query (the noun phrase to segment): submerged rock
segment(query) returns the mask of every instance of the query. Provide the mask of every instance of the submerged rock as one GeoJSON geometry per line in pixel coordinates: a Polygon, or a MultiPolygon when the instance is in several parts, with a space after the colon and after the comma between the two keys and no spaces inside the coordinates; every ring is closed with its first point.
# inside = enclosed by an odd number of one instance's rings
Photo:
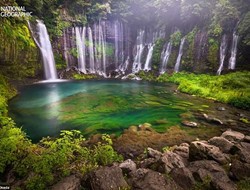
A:
{"type": "Polygon", "coordinates": [[[212,117],[204,113],[203,116],[204,119],[208,122],[222,125],[224,124],[221,120],[215,117],[212,117]]]}
{"type": "Polygon", "coordinates": [[[184,120],[183,122],[182,120],[182,124],[185,126],[192,127],[198,127],[198,124],[196,122],[184,120]]]}

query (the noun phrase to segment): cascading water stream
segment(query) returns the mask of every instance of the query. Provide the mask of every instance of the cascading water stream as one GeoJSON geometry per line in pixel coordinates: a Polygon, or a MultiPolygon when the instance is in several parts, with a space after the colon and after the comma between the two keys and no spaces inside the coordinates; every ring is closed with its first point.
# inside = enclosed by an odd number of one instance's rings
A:
{"type": "Polygon", "coordinates": [[[153,52],[154,46],[154,44],[150,43],[148,46],[148,50],[149,48],[148,52],[144,68],[145,71],[147,71],[151,70],[151,64],[153,52]]]}
{"type": "Polygon", "coordinates": [[[184,36],[181,40],[179,51],[176,63],[174,69],[175,72],[179,72],[179,71],[181,60],[183,53],[183,47],[185,42],[185,38],[184,36]]]}
{"type": "Polygon", "coordinates": [[[235,31],[233,34],[233,40],[231,50],[231,56],[229,60],[229,67],[227,68],[234,70],[236,65],[237,48],[237,46],[239,37],[236,33],[235,31]]]}
{"type": "Polygon", "coordinates": [[[217,71],[217,75],[220,75],[223,69],[225,59],[226,55],[227,43],[226,35],[223,35],[222,40],[220,47],[220,65],[218,70],[217,71]]]}
{"type": "Polygon", "coordinates": [[[85,64],[86,66],[85,53],[85,34],[86,29],[84,26],[82,29],[82,34],[81,32],[81,28],[79,27],[75,27],[76,37],[76,41],[78,57],[78,67],[79,71],[80,71],[86,74],[86,68],[85,64]]]}
{"type": "Polygon", "coordinates": [[[55,80],[59,77],[57,77],[57,72],[56,70],[54,57],[53,53],[52,48],[49,37],[46,27],[42,22],[38,20],[37,23],[37,28],[39,39],[39,41],[37,41],[39,49],[40,49],[43,61],[43,63],[45,75],[46,80],[55,80]]]}
{"type": "Polygon", "coordinates": [[[94,52],[94,47],[93,40],[92,31],[90,27],[88,27],[88,40],[89,44],[88,42],[89,54],[89,67],[90,73],[95,73],[95,67],[94,52]]]}
{"type": "Polygon", "coordinates": [[[168,42],[167,47],[165,52],[163,51],[162,61],[162,65],[160,70],[160,74],[162,74],[166,72],[167,64],[171,53],[172,47],[172,43],[170,42],[168,42]]]}
{"type": "Polygon", "coordinates": [[[136,54],[133,65],[132,72],[135,73],[141,70],[142,69],[142,65],[141,60],[143,51],[145,47],[144,42],[144,35],[145,31],[144,30],[140,30],[138,35],[137,38],[136,50],[136,54]]]}

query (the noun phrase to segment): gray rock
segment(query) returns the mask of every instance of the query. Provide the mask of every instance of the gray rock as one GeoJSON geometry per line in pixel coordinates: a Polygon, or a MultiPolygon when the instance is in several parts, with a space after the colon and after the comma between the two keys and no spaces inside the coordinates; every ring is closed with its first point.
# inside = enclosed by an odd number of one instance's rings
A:
{"type": "Polygon", "coordinates": [[[185,167],[185,162],[182,157],[175,153],[171,151],[167,151],[169,152],[165,152],[161,158],[160,161],[161,162],[164,164],[165,172],[165,173],[169,173],[174,168],[180,168],[185,167]]]}
{"type": "Polygon", "coordinates": [[[242,142],[237,145],[234,145],[237,147],[238,151],[236,152],[239,156],[241,161],[248,163],[250,163],[250,143],[242,142]]]}
{"type": "Polygon", "coordinates": [[[189,144],[185,143],[183,143],[178,146],[174,148],[173,152],[177,154],[186,159],[190,158],[189,157],[189,144]]]}
{"type": "Polygon", "coordinates": [[[224,111],[227,110],[223,107],[218,107],[217,110],[220,111],[224,111]]]}
{"type": "Polygon", "coordinates": [[[204,119],[208,122],[222,125],[224,124],[220,119],[213,117],[206,115],[208,114],[203,114],[204,119]]]}
{"type": "Polygon", "coordinates": [[[244,136],[246,137],[242,140],[245,142],[250,143],[250,136],[244,136]]]}
{"type": "Polygon", "coordinates": [[[170,174],[173,179],[179,186],[185,190],[189,190],[192,189],[192,188],[195,183],[195,181],[191,172],[188,168],[174,168],[171,172],[170,174]]]}
{"type": "Polygon", "coordinates": [[[189,156],[190,159],[193,160],[200,160],[207,159],[211,160],[212,159],[220,163],[221,164],[225,164],[227,163],[229,158],[221,152],[219,148],[213,145],[209,145],[206,141],[195,141],[191,143],[189,151],[190,151],[189,156]]]}
{"type": "Polygon", "coordinates": [[[188,121],[184,120],[183,122],[182,120],[182,124],[185,126],[191,127],[194,128],[198,127],[198,124],[197,123],[192,121],[188,121]]]}
{"type": "Polygon", "coordinates": [[[149,147],[148,149],[147,147],[147,150],[148,156],[154,158],[159,159],[162,155],[162,153],[149,147]]]}
{"type": "Polygon", "coordinates": [[[224,124],[220,119],[216,118],[211,118],[211,122],[214,122],[212,123],[223,125],[224,124]]]}
{"type": "Polygon", "coordinates": [[[228,130],[224,132],[221,136],[225,138],[231,142],[235,143],[238,142],[242,141],[245,137],[245,135],[239,132],[230,130],[228,130]]]}
{"type": "Polygon", "coordinates": [[[122,171],[119,167],[115,166],[111,166],[113,167],[102,167],[92,172],[89,177],[89,184],[91,185],[91,189],[96,190],[118,190],[122,188],[128,188],[129,186],[125,180],[123,176],[122,171]]]}
{"type": "Polygon", "coordinates": [[[130,173],[132,171],[136,170],[136,164],[130,159],[128,159],[126,160],[120,164],[119,165],[120,168],[126,173],[130,173]]]}
{"type": "Polygon", "coordinates": [[[80,190],[81,188],[81,180],[74,175],[70,176],[69,176],[63,179],[59,182],[57,184],[53,185],[51,189],[54,190],[80,190]]]}
{"type": "MultiPolygon", "coordinates": [[[[159,160],[157,160],[154,158],[146,158],[148,159],[144,159],[144,160],[140,162],[140,167],[143,168],[148,168],[149,169],[153,167],[158,171],[154,165],[157,163],[157,165],[159,160]]],[[[161,168],[160,170],[162,170],[161,168]]]]}
{"type": "Polygon", "coordinates": [[[230,170],[230,171],[237,180],[242,180],[250,177],[250,164],[248,163],[244,163],[238,160],[234,160],[232,163],[230,170]]]}
{"type": "Polygon", "coordinates": [[[131,179],[129,179],[130,183],[130,184],[133,188],[133,190],[170,190],[174,189],[179,190],[181,189],[173,180],[169,179],[165,179],[163,175],[160,173],[147,169],[141,169],[141,168],[137,170],[133,172],[132,171],[131,179]]]}
{"type": "Polygon", "coordinates": [[[234,144],[229,141],[223,137],[214,137],[209,140],[208,141],[209,144],[219,147],[221,151],[225,153],[229,153],[230,149],[232,148],[234,144]]]}
{"type": "Polygon", "coordinates": [[[230,180],[225,171],[217,162],[210,160],[201,160],[203,161],[199,161],[191,162],[188,168],[189,168],[193,175],[195,179],[195,180],[208,183],[209,184],[211,189],[220,190],[236,190],[236,187],[234,183],[230,180]],[[209,182],[210,180],[210,184],[209,182]]]}

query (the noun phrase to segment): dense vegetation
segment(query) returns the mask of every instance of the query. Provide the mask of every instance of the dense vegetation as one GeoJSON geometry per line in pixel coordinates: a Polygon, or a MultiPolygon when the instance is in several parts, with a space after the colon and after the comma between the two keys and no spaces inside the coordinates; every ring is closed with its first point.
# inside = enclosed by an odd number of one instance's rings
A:
{"type": "Polygon", "coordinates": [[[249,84],[250,78],[250,72],[237,72],[224,75],[220,76],[213,76],[204,74],[200,75],[192,74],[194,73],[188,73],[182,72],[180,73],[176,73],[170,77],[168,74],[161,75],[156,79],[160,82],[173,82],[179,84],[178,89],[182,92],[200,96],[200,97],[204,97],[214,99],[226,103],[228,103],[234,106],[250,110],[250,88],[249,84]]]}
{"type": "Polygon", "coordinates": [[[53,184],[57,181],[64,177],[74,173],[80,173],[82,176],[101,165],[107,165],[116,161],[121,161],[122,157],[115,152],[112,146],[112,141],[108,135],[102,135],[102,141],[94,145],[88,145],[86,140],[83,137],[79,131],[62,131],[60,137],[56,139],[52,139],[48,137],[43,139],[38,144],[33,144],[26,136],[26,135],[21,128],[17,128],[16,125],[12,119],[8,117],[7,102],[16,92],[12,89],[1,74],[0,77],[0,156],[0,180],[9,182],[10,179],[6,176],[15,176],[15,180],[20,180],[19,189],[42,190],[53,184]]]}

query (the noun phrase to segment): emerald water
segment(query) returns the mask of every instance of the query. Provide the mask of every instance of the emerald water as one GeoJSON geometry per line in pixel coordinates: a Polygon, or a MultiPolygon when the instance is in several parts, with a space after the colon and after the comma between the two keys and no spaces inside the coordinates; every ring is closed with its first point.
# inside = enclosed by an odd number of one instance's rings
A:
{"type": "Polygon", "coordinates": [[[61,130],[66,130],[74,129],[82,131],[86,135],[98,133],[119,134],[125,129],[132,125],[137,125],[145,123],[151,123],[156,131],[161,132],[165,131],[169,126],[179,125],[181,121],[180,114],[184,113],[186,109],[190,105],[173,93],[170,85],[165,84],[152,83],[133,81],[106,80],[108,81],[72,81],[57,83],[43,83],[26,86],[21,91],[19,95],[10,102],[10,113],[18,125],[21,126],[30,138],[35,141],[47,136],[57,136],[61,130]]]}

